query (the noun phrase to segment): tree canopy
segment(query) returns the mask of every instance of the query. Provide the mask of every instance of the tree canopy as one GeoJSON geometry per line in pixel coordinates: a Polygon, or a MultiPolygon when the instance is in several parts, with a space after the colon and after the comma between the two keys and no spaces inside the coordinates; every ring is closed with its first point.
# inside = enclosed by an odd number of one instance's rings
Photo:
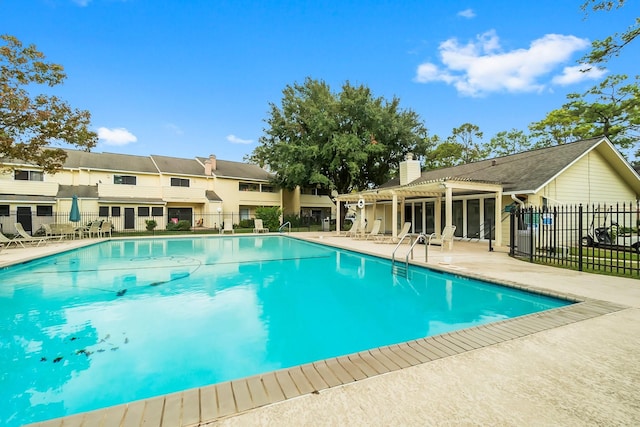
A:
{"type": "Polygon", "coordinates": [[[638,137],[640,129],[640,93],[637,76],[635,83],[626,83],[627,75],[611,75],[598,84],[582,94],[571,93],[567,95],[568,102],[560,109],[551,111],[543,120],[531,124],[530,128],[533,136],[538,138],[538,146],[545,146],[561,144],[580,139],[604,135],[622,150],[633,146],[638,137]]]}
{"type": "MultiPolygon", "coordinates": [[[[621,33],[617,32],[601,40],[596,40],[592,42],[592,49],[582,60],[583,63],[590,64],[600,64],[606,62],[613,57],[618,56],[623,49],[636,38],[640,35],[640,17],[635,17],[635,21],[633,22],[621,33]]],[[[615,8],[618,9],[623,7],[627,0],[585,0],[581,7],[585,12],[589,9],[595,12],[604,11],[610,11],[615,8]]]]}
{"type": "Polygon", "coordinates": [[[33,45],[25,46],[15,37],[8,35],[1,35],[0,40],[4,42],[0,47],[0,158],[13,158],[33,163],[42,167],[44,171],[52,172],[61,167],[66,157],[65,152],[54,145],[67,144],[88,150],[97,144],[97,134],[88,129],[90,122],[90,112],[74,109],[64,101],[55,96],[42,94],[32,95],[33,89],[39,85],[55,86],[62,83],[66,77],[62,65],[45,62],[45,56],[33,45]]]}
{"type": "Polygon", "coordinates": [[[451,134],[447,139],[443,141],[437,136],[431,137],[432,145],[436,147],[425,155],[425,163],[428,168],[438,168],[454,166],[461,164],[468,163],[484,159],[488,155],[490,151],[481,141],[483,137],[483,133],[477,125],[469,123],[465,123],[460,126],[453,129],[451,134]]]}
{"type": "Polygon", "coordinates": [[[333,93],[325,82],[307,78],[302,85],[297,83],[285,87],[280,107],[271,102],[269,116],[265,121],[268,126],[259,140],[260,144],[247,159],[262,166],[266,165],[277,174],[276,183],[285,188],[292,189],[298,186],[317,186],[343,193],[366,189],[385,182],[396,173],[400,162],[408,152],[422,157],[430,147],[426,129],[415,112],[401,109],[399,99],[394,97],[391,101],[373,95],[369,88],[344,83],[339,93],[333,93]]]}

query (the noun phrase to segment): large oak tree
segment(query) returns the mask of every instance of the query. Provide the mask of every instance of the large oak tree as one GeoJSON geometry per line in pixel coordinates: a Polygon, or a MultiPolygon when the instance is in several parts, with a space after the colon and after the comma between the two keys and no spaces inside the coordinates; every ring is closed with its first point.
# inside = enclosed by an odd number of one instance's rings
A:
{"type": "Polygon", "coordinates": [[[44,54],[33,45],[25,46],[15,37],[1,34],[0,39],[4,44],[0,45],[0,159],[18,159],[38,165],[48,172],[52,172],[61,167],[66,157],[66,153],[55,145],[67,144],[89,150],[97,144],[97,134],[88,129],[90,122],[90,112],[74,109],[64,101],[53,95],[35,94],[37,88],[42,85],[53,87],[62,83],[66,77],[62,65],[46,62],[44,54]]]}
{"type": "Polygon", "coordinates": [[[293,189],[297,186],[314,186],[343,193],[366,189],[383,183],[396,173],[400,162],[408,152],[422,157],[430,146],[426,129],[415,111],[400,109],[400,101],[395,97],[390,101],[374,96],[368,87],[344,83],[339,93],[334,93],[325,82],[307,78],[303,84],[288,85],[283,91],[283,97],[279,106],[272,102],[264,134],[259,140],[260,144],[247,159],[262,166],[268,165],[269,169],[277,173],[276,182],[284,188],[293,189]]]}

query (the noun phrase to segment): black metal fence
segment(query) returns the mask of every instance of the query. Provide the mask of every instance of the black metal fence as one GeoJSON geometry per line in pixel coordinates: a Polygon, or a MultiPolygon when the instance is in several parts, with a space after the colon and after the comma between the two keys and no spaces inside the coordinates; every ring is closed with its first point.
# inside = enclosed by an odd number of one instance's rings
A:
{"type": "Polygon", "coordinates": [[[536,262],[559,265],[583,271],[596,271],[636,277],[640,277],[640,247],[639,214],[638,205],[634,203],[621,203],[617,204],[574,205],[518,209],[511,211],[510,226],[510,255],[536,262]]]}
{"type": "MultiPolygon", "coordinates": [[[[69,218],[69,212],[48,212],[44,215],[40,215],[36,212],[22,213],[18,211],[12,211],[5,215],[0,215],[0,230],[3,234],[12,235],[16,234],[15,223],[21,223],[24,229],[31,234],[44,234],[44,224],[67,224],[72,223],[76,228],[85,227],[95,221],[110,221],[113,225],[113,233],[126,235],[136,233],[169,231],[203,233],[211,232],[212,233],[219,232],[225,221],[230,221],[234,229],[252,231],[255,226],[254,217],[250,217],[243,213],[232,212],[205,214],[171,215],[153,216],[139,216],[137,212],[132,209],[131,211],[124,210],[120,216],[101,216],[96,212],[82,212],[80,221],[71,222],[69,218]],[[148,227],[149,221],[156,221],[152,231],[148,227]]],[[[292,228],[312,230],[319,229],[325,226],[322,219],[311,217],[303,217],[287,215],[284,219],[292,224],[292,228]]],[[[331,222],[331,227],[335,230],[335,222],[331,222]]]]}

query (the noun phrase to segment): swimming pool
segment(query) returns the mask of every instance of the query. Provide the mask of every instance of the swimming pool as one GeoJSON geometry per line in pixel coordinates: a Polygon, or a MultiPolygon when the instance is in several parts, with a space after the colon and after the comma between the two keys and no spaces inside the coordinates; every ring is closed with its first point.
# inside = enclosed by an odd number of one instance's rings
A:
{"type": "Polygon", "coordinates": [[[9,426],[76,413],[336,356],[565,305],[569,302],[414,267],[410,280],[390,275],[389,261],[280,236],[225,237],[110,241],[9,268],[0,271],[0,307],[3,313],[0,334],[0,398],[3,402],[0,420],[9,426]]]}

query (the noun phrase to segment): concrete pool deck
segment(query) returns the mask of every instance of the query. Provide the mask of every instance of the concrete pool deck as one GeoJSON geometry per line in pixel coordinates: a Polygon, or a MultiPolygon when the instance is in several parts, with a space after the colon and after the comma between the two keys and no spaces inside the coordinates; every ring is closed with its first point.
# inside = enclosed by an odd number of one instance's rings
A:
{"type": "MultiPolygon", "coordinates": [[[[455,242],[453,251],[430,250],[428,266],[555,294],[569,295],[586,302],[547,313],[533,315],[437,337],[336,359],[240,381],[193,390],[38,424],[43,426],[160,425],[244,426],[249,425],[518,425],[636,425],[640,415],[640,281],[578,272],[531,264],[512,259],[502,251],[489,252],[486,243],[455,242]]],[[[296,233],[292,236],[388,257],[395,246],[334,236],[330,233],[296,233]]],[[[0,266],[88,242],[78,241],[35,248],[6,250],[0,253],[0,266]]],[[[418,246],[413,261],[424,265],[424,246],[418,246]]]]}

